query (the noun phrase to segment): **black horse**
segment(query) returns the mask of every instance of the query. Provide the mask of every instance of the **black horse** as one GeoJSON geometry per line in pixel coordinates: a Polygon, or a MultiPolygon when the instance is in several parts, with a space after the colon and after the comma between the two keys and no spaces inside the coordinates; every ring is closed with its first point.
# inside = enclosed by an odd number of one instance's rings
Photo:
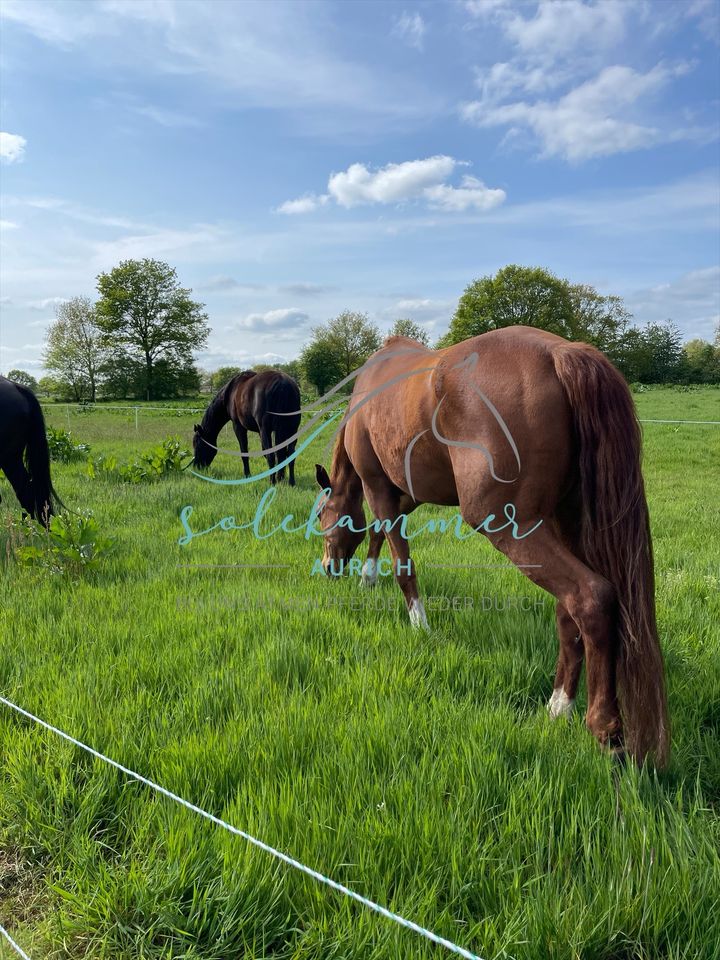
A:
{"type": "Polygon", "coordinates": [[[54,511],[55,503],[62,505],[52,485],[50,471],[50,459],[43,415],[39,402],[30,389],[0,376],[0,469],[4,472],[25,512],[35,519],[47,525],[54,511]]]}
{"type": "MultiPolygon", "coordinates": [[[[275,470],[276,463],[281,464],[294,454],[300,422],[300,390],[294,379],[279,370],[270,370],[259,373],[249,370],[234,376],[218,393],[207,408],[201,423],[195,425],[193,443],[194,463],[200,467],[207,467],[213,460],[217,452],[216,444],[220,430],[230,420],[240,446],[245,478],[251,475],[248,448],[248,431],[260,433],[262,449],[258,455],[264,455],[272,472],[270,478],[272,483],[284,479],[284,465],[275,470]]],[[[288,464],[289,484],[295,486],[294,458],[288,464]]]]}

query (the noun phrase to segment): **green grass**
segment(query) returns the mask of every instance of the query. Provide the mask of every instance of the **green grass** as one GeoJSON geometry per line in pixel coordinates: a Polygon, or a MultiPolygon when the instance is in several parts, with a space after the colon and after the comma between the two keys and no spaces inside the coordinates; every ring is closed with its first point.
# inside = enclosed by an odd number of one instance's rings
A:
{"type": "MultiPolygon", "coordinates": [[[[583,728],[584,694],[573,721],[550,723],[543,707],[551,692],[556,646],[552,601],[514,570],[437,570],[428,563],[493,562],[497,556],[483,540],[461,544],[439,537],[413,544],[425,598],[471,597],[474,608],[429,611],[431,634],[411,630],[394,583],[382,582],[371,597],[386,609],[353,609],[363,596],[350,578],[336,584],[308,575],[320,544],[288,535],[257,542],[246,532],[216,532],[180,548],[179,510],[193,503],[195,527],[208,526],[227,514],[249,520],[264,487],[217,487],[186,474],[151,485],[131,486],[86,478],[82,464],[54,467],[55,484],[69,506],[93,510],[103,532],[117,537],[116,553],[79,581],[18,567],[11,558],[0,560],[0,692],[124,764],[379,902],[477,952],[483,958],[618,960],[716,958],[720,934],[720,601],[720,514],[713,486],[720,460],[720,427],[646,425],[645,471],[655,539],[659,623],[666,657],[673,728],[673,766],[661,776],[613,767],[583,728]],[[482,597],[536,599],[530,611],[482,609],[482,597]],[[188,569],[186,563],[290,564],[288,570],[188,569]]],[[[39,958],[365,960],[446,957],[446,953],[302,876],[0,706],[0,920],[35,960],[39,958]]],[[[189,439],[194,415],[141,412],[136,432],[133,412],[71,413],[71,431],[98,454],[131,459],[171,433],[189,439]]],[[[720,390],[653,390],[635,395],[641,417],[720,420],[720,390]]],[[[312,468],[322,443],[299,462],[299,488],[281,488],[271,514],[306,516],[315,494],[312,468]]],[[[17,503],[0,477],[2,553],[16,536],[17,503]]],[[[237,463],[224,457],[213,474],[234,477],[237,463]]],[[[67,427],[66,411],[52,408],[48,421],[67,427]]]]}

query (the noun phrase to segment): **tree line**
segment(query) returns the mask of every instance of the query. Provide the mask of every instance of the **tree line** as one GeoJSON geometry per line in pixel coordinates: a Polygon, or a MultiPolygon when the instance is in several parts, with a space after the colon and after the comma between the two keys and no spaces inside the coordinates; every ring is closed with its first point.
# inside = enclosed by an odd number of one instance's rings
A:
{"type": "MultiPolygon", "coordinates": [[[[50,374],[38,383],[24,371],[10,370],[9,377],[59,399],[94,402],[97,397],[161,399],[218,391],[241,367],[227,366],[210,373],[196,369],[192,354],[206,345],[209,333],[204,305],[191,300],[191,291],[180,286],[175,270],[158,260],[127,260],[97,278],[98,301],[78,296],[59,305],[47,336],[42,362],[50,374]]],[[[518,324],[539,327],[569,339],[591,343],[604,352],[630,382],[720,384],[720,325],[712,343],[697,338],[683,344],[679,330],[671,321],[634,326],[620,296],[603,296],[590,285],[572,283],[543,269],[509,265],[494,274],[472,281],[463,292],[448,329],[434,346],[444,347],[488,331],[518,324]]],[[[346,311],[313,330],[310,339],[296,360],[277,365],[293,376],[302,386],[321,395],[346,378],[380,347],[386,337],[365,313],[346,311]]],[[[389,334],[410,337],[430,347],[428,332],[410,318],[397,320],[389,334]]]]}

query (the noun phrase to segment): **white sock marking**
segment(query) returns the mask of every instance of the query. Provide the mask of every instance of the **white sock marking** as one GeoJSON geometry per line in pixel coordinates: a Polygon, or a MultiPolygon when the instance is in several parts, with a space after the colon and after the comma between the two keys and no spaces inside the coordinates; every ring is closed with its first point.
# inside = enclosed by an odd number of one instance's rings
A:
{"type": "Polygon", "coordinates": [[[367,558],[362,568],[361,585],[364,587],[370,588],[375,586],[378,578],[377,565],[376,561],[371,558],[367,558]]]}
{"type": "Polygon", "coordinates": [[[570,699],[565,692],[563,687],[554,689],[548,705],[548,709],[550,716],[554,719],[560,716],[571,714],[574,706],[574,699],[570,699]]]}
{"type": "Polygon", "coordinates": [[[411,601],[409,608],[409,615],[411,624],[413,627],[417,627],[429,630],[429,626],[422,601],[418,598],[411,601]]]}

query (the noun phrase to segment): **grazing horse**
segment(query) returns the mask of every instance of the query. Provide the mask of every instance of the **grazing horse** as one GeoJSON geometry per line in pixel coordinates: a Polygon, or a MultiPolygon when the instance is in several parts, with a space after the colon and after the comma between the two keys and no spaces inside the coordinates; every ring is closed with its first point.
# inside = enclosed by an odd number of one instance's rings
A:
{"type": "Polygon", "coordinates": [[[39,402],[31,390],[0,375],[0,468],[5,474],[12,487],[23,510],[33,518],[47,525],[54,511],[54,503],[62,504],[52,486],[50,471],[50,458],[43,414],[39,402]]]}
{"type": "MultiPolygon", "coordinates": [[[[275,466],[283,463],[294,454],[300,422],[300,390],[294,379],[279,370],[270,370],[260,373],[249,370],[234,376],[217,394],[208,407],[200,424],[195,424],[193,441],[194,463],[200,467],[208,467],[218,451],[216,444],[220,430],[230,420],[240,446],[245,478],[251,475],[249,457],[265,455],[270,471],[271,483],[284,479],[284,466],[275,466]],[[262,448],[259,454],[248,454],[248,430],[260,433],[262,448]]],[[[294,456],[288,464],[289,484],[295,486],[294,456]]]]}
{"type": "Polygon", "coordinates": [[[587,726],[598,741],[619,753],[626,751],[641,764],[647,756],[661,767],[668,761],[669,735],[663,660],[657,636],[652,549],[647,505],[640,465],[641,437],[632,398],[623,377],[598,350],[535,328],[516,326],[493,331],[434,352],[407,338],[393,337],[362,367],[335,446],[330,475],[318,464],[315,475],[326,493],[318,512],[324,536],[324,569],[350,558],[364,537],[363,495],[375,517],[362,579],[372,584],[383,539],[390,545],[394,572],[414,625],[427,625],[406,537],[402,533],[402,519],[422,502],[458,506],[463,520],[483,535],[530,579],[555,597],[559,654],[549,711],[554,717],[572,710],[584,657],[588,692],[587,726]]]}

